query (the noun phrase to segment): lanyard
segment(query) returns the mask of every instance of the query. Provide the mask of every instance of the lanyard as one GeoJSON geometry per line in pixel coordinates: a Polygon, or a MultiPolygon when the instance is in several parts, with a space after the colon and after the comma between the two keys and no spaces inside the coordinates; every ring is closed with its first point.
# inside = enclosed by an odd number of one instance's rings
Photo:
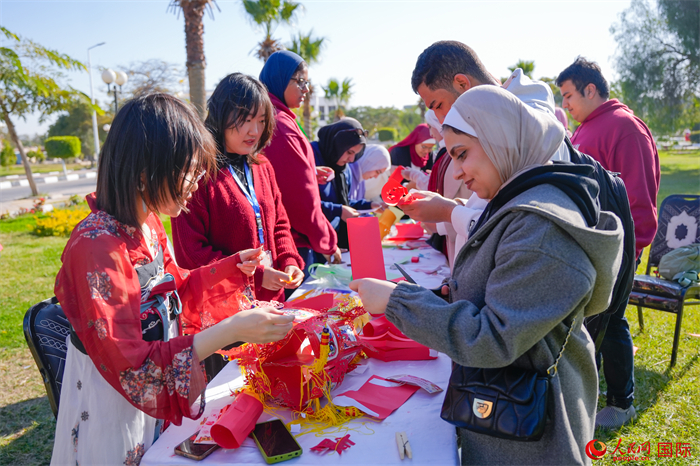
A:
{"type": "Polygon", "coordinates": [[[262,247],[264,244],[264,237],[263,226],[261,216],[261,210],[259,205],[254,187],[250,169],[247,163],[244,163],[245,174],[248,185],[248,189],[247,190],[233,168],[229,164],[229,170],[232,176],[246,197],[252,208],[255,214],[256,222],[260,244],[262,247]]]}

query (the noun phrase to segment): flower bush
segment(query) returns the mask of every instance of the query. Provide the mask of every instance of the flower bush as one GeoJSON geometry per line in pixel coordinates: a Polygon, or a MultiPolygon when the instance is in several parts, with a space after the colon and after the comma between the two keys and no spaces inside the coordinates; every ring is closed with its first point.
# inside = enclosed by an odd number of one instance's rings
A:
{"type": "Polygon", "coordinates": [[[35,235],[40,236],[63,236],[68,237],[77,224],[86,217],[89,212],[89,208],[85,205],[75,209],[58,209],[53,211],[47,216],[43,218],[35,217],[36,221],[36,225],[30,227],[35,235]]]}

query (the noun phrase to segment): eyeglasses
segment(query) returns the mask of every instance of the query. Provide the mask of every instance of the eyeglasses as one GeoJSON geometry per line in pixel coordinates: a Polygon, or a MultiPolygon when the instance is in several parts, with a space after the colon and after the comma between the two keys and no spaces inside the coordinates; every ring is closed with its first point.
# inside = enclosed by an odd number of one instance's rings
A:
{"type": "Polygon", "coordinates": [[[310,81],[306,80],[302,78],[295,78],[293,77],[289,79],[292,80],[296,82],[298,87],[302,90],[306,89],[310,89],[310,81]]]}
{"type": "Polygon", "coordinates": [[[340,134],[341,133],[349,132],[353,132],[357,134],[359,138],[364,136],[366,139],[369,135],[369,131],[358,128],[349,128],[351,129],[342,130],[337,133],[336,132],[336,136],[340,134]]]}
{"type": "Polygon", "coordinates": [[[202,170],[199,174],[197,174],[193,181],[186,177],[183,179],[188,182],[189,186],[188,191],[192,189],[192,187],[200,181],[206,174],[206,170],[202,170]]]}

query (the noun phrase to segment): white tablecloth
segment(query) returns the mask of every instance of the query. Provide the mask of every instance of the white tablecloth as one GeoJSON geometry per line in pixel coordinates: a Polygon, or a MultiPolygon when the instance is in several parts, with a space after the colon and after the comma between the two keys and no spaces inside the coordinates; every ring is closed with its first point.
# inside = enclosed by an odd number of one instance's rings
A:
{"type": "MultiPolygon", "coordinates": [[[[304,452],[300,457],[290,460],[285,464],[310,465],[314,464],[373,465],[401,464],[395,437],[396,431],[405,431],[412,448],[413,460],[404,459],[415,465],[423,464],[450,465],[458,464],[455,430],[453,426],[441,420],[439,414],[445,392],[431,395],[420,389],[408,401],[382,422],[372,421],[367,418],[356,419],[325,435],[318,436],[312,433],[296,437],[304,452]],[[347,433],[351,434],[349,439],[357,444],[340,455],[334,453],[322,455],[309,451],[325,438],[341,437],[347,433]]],[[[367,369],[362,373],[358,370],[348,374],[342,384],[333,391],[332,395],[358,389],[374,374],[386,377],[394,375],[409,374],[427,379],[445,389],[449,379],[451,360],[446,356],[440,353],[438,359],[427,361],[398,361],[385,363],[374,359],[367,360],[367,369]]],[[[182,426],[170,426],[146,453],[141,462],[141,466],[172,465],[192,465],[198,462],[174,454],[174,448],[198,429],[199,421],[184,419],[182,426]]],[[[237,364],[230,362],[210,384],[206,391],[207,403],[205,415],[231,402],[230,392],[244,383],[237,364]]],[[[208,465],[266,464],[252,438],[248,438],[239,449],[231,450],[219,449],[200,463],[208,465]]],[[[280,410],[277,416],[289,421],[288,412],[280,410]]],[[[263,413],[260,423],[274,417],[263,413]]]]}
{"type": "MultiPolygon", "coordinates": [[[[403,460],[415,465],[431,464],[438,465],[458,464],[455,430],[453,426],[441,420],[439,415],[445,392],[430,395],[420,388],[408,401],[381,423],[361,417],[323,435],[310,434],[295,435],[304,452],[300,457],[285,462],[285,464],[370,465],[404,464],[399,456],[395,438],[395,432],[405,431],[412,448],[413,458],[403,460]],[[310,448],[327,438],[343,437],[347,432],[356,444],[341,455],[335,453],[322,455],[311,452],[310,448]]],[[[333,391],[332,395],[359,389],[372,375],[387,376],[408,374],[427,379],[445,389],[451,372],[451,360],[441,353],[437,360],[384,362],[369,358],[364,364],[368,367],[348,374],[342,384],[333,391]]],[[[431,248],[405,250],[385,248],[383,252],[388,279],[401,275],[392,265],[420,254],[419,263],[407,263],[401,266],[420,284],[428,288],[439,287],[445,274],[449,273],[444,256],[431,248]]],[[[172,465],[194,465],[198,462],[174,454],[174,448],[198,430],[199,420],[184,419],[182,426],[170,426],[146,453],[141,462],[141,466],[172,465]]],[[[243,385],[243,380],[237,364],[229,363],[209,385],[206,392],[207,404],[204,416],[230,403],[232,390],[243,385]]],[[[209,465],[266,464],[253,439],[248,438],[238,450],[219,449],[199,463],[209,465]]],[[[279,410],[276,416],[262,414],[259,423],[277,416],[289,421],[289,411],[279,410]]],[[[301,286],[296,295],[313,287],[314,282],[310,281],[301,286]]],[[[349,254],[345,253],[342,258],[346,264],[350,262],[349,254]]]]}

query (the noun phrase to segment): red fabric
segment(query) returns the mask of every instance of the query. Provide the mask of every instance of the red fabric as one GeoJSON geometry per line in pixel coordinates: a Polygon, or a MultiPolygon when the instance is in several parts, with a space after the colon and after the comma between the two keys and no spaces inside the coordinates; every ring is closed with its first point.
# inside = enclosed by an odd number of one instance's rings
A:
{"type": "Polygon", "coordinates": [[[279,188],[291,225],[292,235],[297,248],[308,248],[323,254],[332,254],[337,246],[337,234],[323,213],[316,174],[316,166],[313,151],[310,144],[297,124],[296,115],[275,96],[269,93],[271,100],[276,109],[276,129],[271,142],[264,152],[274,168],[279,188]]]}
{"type": "MultiPolygon", "coordinates": [[[[176,257],[180,266],[190,269],[209,264],[242,250],[260,246],[254,210],[228,169],[224,168],[208,183],[197,190],[188,206],[190,211],[172,219],[173,243],[176,257]]],[[[304,262],[298,254],[291,235],[289,222],[275,178],[275,174],[270,163],[260,155],[261,165],[250,164],[256,195],[261,208],[265,242],[264,249],[272,252],[272,267],[283,272],[289,264],[304,269],[304,262]]],[[[262,288],[263,267],[259,266],[254,275],[254,291],[257,299],[267,301],[284,301],[284,290],[273,291],[262,288]]]]}
{"type": "Polygon", "coordinates": [[[431,171],[428,184],[428,191],[435,192],[443,196],[444,194],[444,177],[449,175],[446,173],[451,159],[445,150],[441,150],[438,154],[439,158],[435,162],[431,171]]]}
{"type": "MultiPolygon", "coordinates": [[[[172,337],[168,342],[142,340],[141,311],[142,294],[135,267],[152,262],[151,253],[140,230],[121,223],[106,213],[96,209],[94,193],[87,197],[92,212],[74,229],[62,255],[63,264],[57,276],[54,291],[64,311],[93,362],[107,382],[133,405],[150,416],[180,425],[183,417],[196,418],[201,414],[201,408],[191,408],[197,397],[204,394],[206,379],[193,347],[193,336],[172,337]]],[[[244,284],[244,276],[236,266],[239,261],[237,254],[213,266],[190,271],[179,268],[174,262],[167,248],[167,237],[158,216],[150,214],[146,222],[164,255],[164,272],[173,274],[184,312],[196,315],[211,309],[210,299],[238,292],[244,284]]]]}
{"type": "Polygon", "coordinates": [[[657,198],[660,180],[660,165],[657,149],[650,131],[641,119],[637,118],[629,108],[615,99],[604,103],[591,113],[578,128],[571,139],[575,147],[582,152],[590,155],[609,171],[618,172],[625,183],[630,201],[631,213],[635,224],[636,252],[637,258],[643,248],[651,244],[657,229],[657,198]]]}
{"type": "Polygon", "coordinates": [[[396,147],[402,147],[409,146],[411,161],[416,167],[421,168],[427,164],[430,154],[423,158],[419,156],[415,150],[415,145],[420,144],[425,141],[432,138],[430,134],[430,128],[428,124],[422,123],[417,126],[408,136],[398,143],[391,147],[390,146],[389,153],[396,147]]]}

